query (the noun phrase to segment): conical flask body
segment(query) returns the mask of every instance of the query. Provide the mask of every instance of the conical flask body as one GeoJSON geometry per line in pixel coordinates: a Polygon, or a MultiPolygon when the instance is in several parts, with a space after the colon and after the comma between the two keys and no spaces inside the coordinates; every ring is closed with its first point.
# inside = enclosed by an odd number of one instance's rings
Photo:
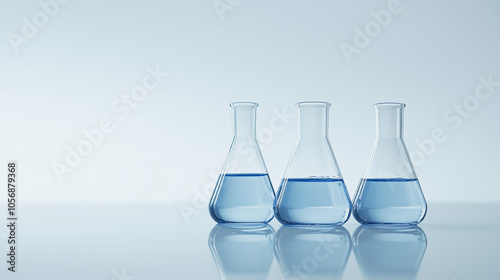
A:
{"type": "Polygon", "coordinates": [[[340,225],[346,222],[351,212],[352,204],[328,138],[328,112],[330,104],[325,102],[302,102],[297,104],[300,116],[299,137],[278,191],[274,207],[276,217],[282,224],[303,225],[340,225]]]}
{"type": "Polygon", "coordinates": [[[233,115],[234,137],[223,167],[214,190],[209,206],[209,210],[212,217],[217,223],[268,223],[273,217],[273,209],[274,193],[270,179],[255,136],[255,117],[257,104],[248,102],[239,102],[231,104],[233,115]]]}
{"type": "Polygon", "coordinates": [[[426,202],[419,182],[408,153],[402,136],[403,128],[403,109],[406,104],[396,103],[375,103],[377,122],[377,138],[368,167],[358,186],[353,205],[353,215],[357,221],[363,224],[418,224],[424,219],[427,208],[426,202]]]}

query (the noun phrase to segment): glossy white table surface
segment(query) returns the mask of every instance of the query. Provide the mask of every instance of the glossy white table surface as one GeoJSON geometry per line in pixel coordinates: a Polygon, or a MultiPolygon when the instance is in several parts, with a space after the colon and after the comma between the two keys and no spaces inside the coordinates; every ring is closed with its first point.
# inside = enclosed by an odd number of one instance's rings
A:
{"type": "MultiPolygon", "coordinates": [[[[489,279],[500,279],[500,204],[430,204],[426,219],[417,228],[391,228],[361,227],[352,217],[343,227],[331,228],[305,228],[283,227],[274,219],[269,226],[251,228],[216,226],[206,210],[190,217],[188,224],[181,214],[178,205],[156,204],[21,204],[18,211],[18,247],[15,273],[7,272],[7,262],[2,262],[0,273],[1,279],[114,279],[118,280],[167,279],[438,279],[442,280],[489,279]]],[[[4,225],[0,231],[0,246],[4,261],[7,257],[7,231],[4,225]]],[[[5,215],[2,220],[6,223],[5,215]]]]}

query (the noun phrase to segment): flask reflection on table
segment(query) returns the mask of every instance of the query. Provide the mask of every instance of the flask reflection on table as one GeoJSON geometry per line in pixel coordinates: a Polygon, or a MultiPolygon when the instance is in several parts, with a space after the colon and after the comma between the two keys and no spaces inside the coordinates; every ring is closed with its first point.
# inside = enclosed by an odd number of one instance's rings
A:
{"type": "Polygon", "coordinates": [[[391,279],[415,279],[425,252],[427,244],[427,239],[423,230],[417,226],[398,227],[382,226],[375,226],[371,225],[367,226],[362,225],[357,228],[353,236],[354,252],[356,260],[366,279],[382,279],[386,280],[391,279]]]}
{"type": "Polygon", "coordinates": [[[349,232],[343,227],[322,227],[282,226],[277,232],[275,236],[275,255],[278,261],[285,279],[340,279],[343,273],[351,251],[351,240],[349,232]]]}
{"type": "Polygon", "coordinates": [[[240,280],[251,279],[266,279],[274,258],[273,253],[273,241],[274,229],[270,226],[266,224],[217,224],[211,231],[209,237],[209,246],[214,260],[218,268],[221,279],[236,279],[240,280]]]}

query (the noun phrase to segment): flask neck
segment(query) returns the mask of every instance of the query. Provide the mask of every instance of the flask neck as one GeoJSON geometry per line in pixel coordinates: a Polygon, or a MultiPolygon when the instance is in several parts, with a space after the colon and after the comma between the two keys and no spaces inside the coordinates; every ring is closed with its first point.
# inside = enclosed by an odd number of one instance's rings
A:
{"type": "Polygon", "coordinates": [[[328,134],[328,120],[329,108],[330,104],[325,102],[303,102],[296,104],[299,108],[300,121],[299,128],[299,133],[301,138],[326,138],[328,134]]]}
{"type": "Polygon", "coordinates": [[[403,134],[403,110],[406,104],[398,103],[379,103],[374,105],[376,109],[376,124],[377,138],[402,138],[403,134]]]}
{"type": "Polygon", "coordinates": [[[256,138],[256,111],[257,105],[254,103],[249,103],[254,105],[232,105],[233,127],[233,136],[236,138],[256,138]]]}

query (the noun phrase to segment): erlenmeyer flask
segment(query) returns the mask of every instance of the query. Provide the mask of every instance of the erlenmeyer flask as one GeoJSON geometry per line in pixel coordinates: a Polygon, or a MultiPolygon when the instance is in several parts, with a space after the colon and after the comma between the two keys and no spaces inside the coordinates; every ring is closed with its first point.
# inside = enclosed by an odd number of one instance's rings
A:
{"type": "Polygon", "coordinates": [[[355,195],[353,215],[357,221],[363,224],[418,224],[424,219],[427,207],[425,199],[402,137],[403,131],[403,110],[406,104],[389,102],[375,104],[377,129],[377,138],[365,176],[361,179],[355,195]]]}
{"type": "Polygon", "coordinates": [[[234,129],[234,134],[231,146],[212,196],[209,206],[209,210],[212,217],[217,223],[268,223],[273,217],[273,210],[274,192],[256,138],[256,113],[257,103],[245,102],[230,103],[232,110],[232,117],[234,129]]]}
{"type": "Polygon", "coordinates": [[[328,138],[328,115],[330,103],[324,102],[301,102],[296,104],[300,113],[299,136],[277,195],[274,208],[276,218],[283,224],[293,224],[340,225],[346,222],[350,214],[352,205],[345,185],[328,138]]]}

